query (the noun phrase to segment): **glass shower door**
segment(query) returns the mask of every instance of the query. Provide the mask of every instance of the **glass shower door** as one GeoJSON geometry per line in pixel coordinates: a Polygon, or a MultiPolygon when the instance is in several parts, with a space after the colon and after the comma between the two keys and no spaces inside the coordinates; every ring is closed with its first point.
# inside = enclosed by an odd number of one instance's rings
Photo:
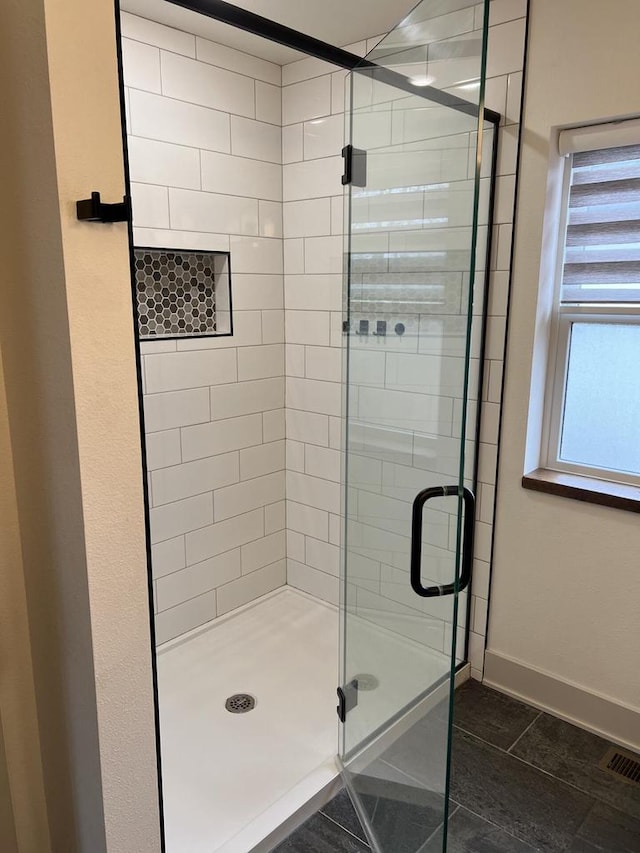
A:
{"type": "Polygon", "coordinates": [[[345,780],[375,849],[387,853],[446,850],[452,697],[456,667],[465,657],[466,588],[470,575],[474,515],[473,480],[475,423],[469,423],[469,388],[480,362],[470,358],[481,186],[480,156],[487,9],[471,0],[425,0],[375,48],[350,77],[350,144],[345,150],[349,229],[345,297],[345,385],[346,389],[345,490],[342,584],[341,756],[345,780]]]}

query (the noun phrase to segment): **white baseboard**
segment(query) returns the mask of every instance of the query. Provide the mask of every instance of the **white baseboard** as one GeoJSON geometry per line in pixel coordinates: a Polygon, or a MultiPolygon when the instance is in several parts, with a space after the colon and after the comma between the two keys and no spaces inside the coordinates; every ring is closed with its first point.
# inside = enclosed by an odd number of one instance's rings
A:
{"type": "Polygon", "coordinates": [[[561,680],[551,674],[532,668],[521,662],[488,650],[485,656],[484,683],[514,697],[631,750],[640,751],[640,710],[617,703],[609,697],[592,692],[578,685],[561,680]]]}

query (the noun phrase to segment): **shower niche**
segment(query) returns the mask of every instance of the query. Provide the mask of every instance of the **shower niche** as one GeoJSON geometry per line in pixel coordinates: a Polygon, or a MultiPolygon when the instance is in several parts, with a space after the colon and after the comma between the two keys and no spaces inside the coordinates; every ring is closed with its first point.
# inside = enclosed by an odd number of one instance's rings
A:
{"type": "Polygon", "coordinates": [[[136,247],[135,252],[137,319],[140,340],[168,339],[232,335],[230,255],[226,252],[136,247]]]}

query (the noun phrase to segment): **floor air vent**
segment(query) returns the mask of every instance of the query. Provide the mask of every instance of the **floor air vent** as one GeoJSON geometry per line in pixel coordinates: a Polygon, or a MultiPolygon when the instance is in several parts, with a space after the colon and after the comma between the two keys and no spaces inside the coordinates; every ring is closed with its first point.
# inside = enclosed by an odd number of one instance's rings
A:
{"type": "Polygon", "coordinates": [[[227,711],[237,714],[249,712],[255,707],[256,701],[254,697],[249,694],[240,693],[230,696],[225,703],[225,707],[227,711]]]}
{"type": "Polygon", "coordinates": [[[606,753],[599,765],[601,769],[616,777],[633,784],[640,785],[640,759],[634,754],[613,746],[606,753]]]}

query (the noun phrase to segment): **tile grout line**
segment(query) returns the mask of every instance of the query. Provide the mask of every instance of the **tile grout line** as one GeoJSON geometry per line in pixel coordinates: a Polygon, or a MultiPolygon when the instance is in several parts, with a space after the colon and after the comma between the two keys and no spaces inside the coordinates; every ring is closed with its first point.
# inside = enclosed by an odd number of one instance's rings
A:
{"type": "MultiPolygon", "coordinates": [[[[576,841],[581,839],[580,833],[587,823],[588,820],[594,810],[601,801],[596,799],[581,822],[576,829],[574,835],[572,843],[576,841]]],[[[622,812],[619,813],[623,814],[622,812]]]]}
{"type": "Polygon", "coordinates": [[[499,830],[517,841],[530,847],[532,851],[537,850],[529,842],[529,841],[519,837],[510,830],[479,814],[466,806],[462,805],[459,808],[463,808],[471,814],[499,830]]]}
{"type": "Polygon", "coordinates": [[[517,757],[512,751],[520,741],[530,730],[540,718],[543,715],[544,711],[539,711],[538,713],[532,721],[521,733],[507,750],[505,750],[507,754],[515,755],[513,757],[517,757]]]}
{"type": "MultiPolygon", "coordinates": [[[[163,189],[197,193],[216,197],[238,199],[246,201],[284,203],[282,199],[256,195],[241,195],[171,184],[160,184],[150,181],[135,179],[130,182],[138,185],[158,187],[163,189]]],[[[216,154],[239,160],[243,159],[258,163],[277,166],[278,164],[253,158],[245,158],[235,155],[187,146],[177,143],[167,143],[145,137],[133,136],[131,138],[143,139],[190,150],[216,154]]],[[[209,233],[219,236],[259,237],[259,234],[247,233],[236,234],[232,231],[225,235],[218,232],[210,232],[196,231],[195,233],[209,233]]],[[[172,227],[166,228],[150,226],[138,225],[139,228],[154,228],[154,230],[173,230],[194,233],[192,229],[181,229],[172,227]]],[[[265,237],[261,239],[274,240],[282,240],[278,237],[265,237]]],[[[278,276],[283,273],[270,273],[278,276]]]]}
{"type": "MultiPolygon", "coordinates": [[[[422,853],[423,850],[426,853],[429,844],[431,840],[435,838],[444,825],[444,822],[432,832],[428,837],[424,843],[418,850],[417,853],[422,853]]],[[[456,812],[461,808],[460,804],[455,803],[455,807],[449,815],[449,822],[456,812]]],[[[449,802],[455,802],[454,800],[449,802]]],[[[447,830],[448,833],[448,827],[447,830]]]]}
{"type": "Polygon", "coordinates": [[[318,813],[349,836],[366,845],[367,849],[371,849],[369,843],[364,839],[360,837],[344,826],[321,809],[318,812],[318,813]]]}
{"type": "MultiPolygon", "coordinates": [[[[287,558],[281,557],[272,562],[246,573],[242,573],[231,580],[208,589],[204,590],[199,593],[175,604],[163,609],[158,609],[157,615],[167,613],[183,605],[193,601],[212,592],[215,592],[240,580],[247,578],[256,573],[260,572],[264,569],[270,568],[281,562],[287,558]]],[[[154,581],[156,584],[160,577],[154,581]]],[[[217,614],[221,616],[226,614],[217,614]]]]}
{"type": "Polygon", "coordinates": [[[454,724],[455,728],[477,741],[518,762],[538,772],[544,776],[552,779],[564,786],[580,793],[594,802],[600,802],[606,805],[611,805],[606,801],[601,799],[570,782],[564,779],[559,778],[552,773],[520,757],[501,748],[454,724]]]}
{"type": "Polygon", "coordinates": [[[379,758],[380,762],[386,765],[395,771],[406,777],[409,780],[423,787],[423,782],[414,776],[410,774],[393,764],[388,760],[383,758],[379,758]]]}

